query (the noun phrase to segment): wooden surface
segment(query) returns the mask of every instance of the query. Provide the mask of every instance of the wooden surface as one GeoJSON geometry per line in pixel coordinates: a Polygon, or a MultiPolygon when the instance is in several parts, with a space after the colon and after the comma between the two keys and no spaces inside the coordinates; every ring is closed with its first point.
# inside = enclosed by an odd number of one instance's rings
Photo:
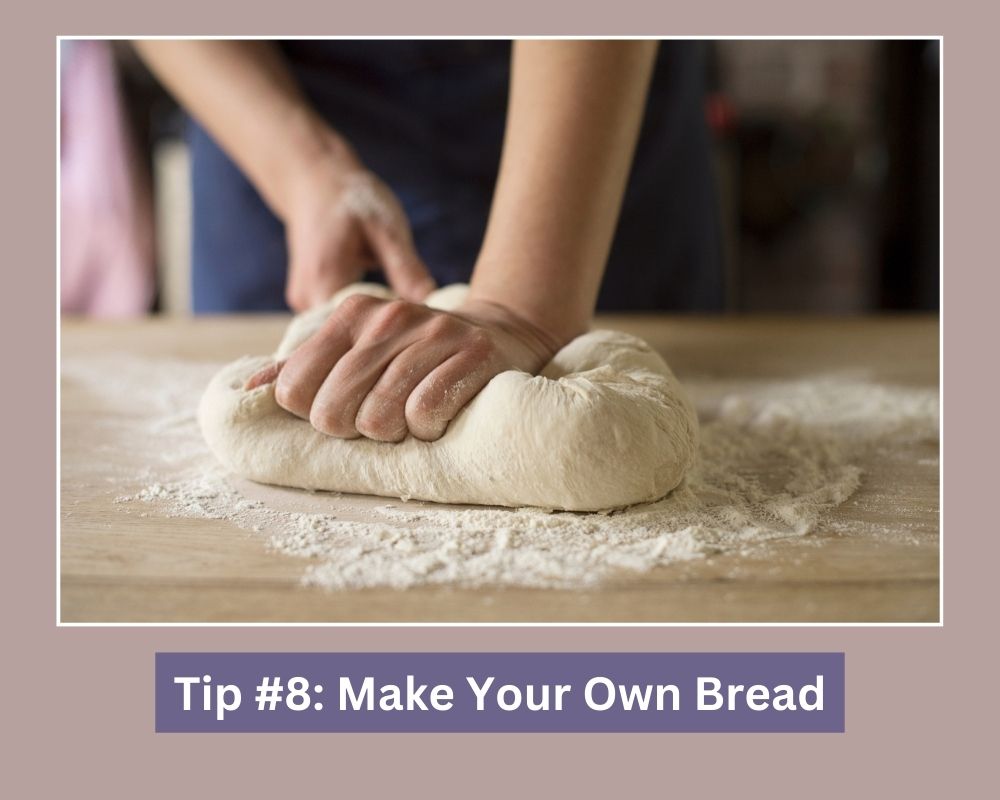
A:
{"type": "MultiPolygon", "coordinates": [[[[65,622],[279,622],[366,621],[547,622],[813,622],[937,622],[939,599],[939,492],[937,472],[910,459],[878,459],[866,464],[862,488],[810,536],[771,543],[755,551],[672,565],[585,591],[428,588],[332,592],[299,586],[304,561],[267,550],[265,539],[223,521],[122,513],[106,490],[97,491],[93,457],[101,438],[100,409],[90,408],[71,383],[64,382],[62,400],[61,618],[65,622]],[[869,533],[838,534],[844,521],[868,523],[869,533]]],[[[936,387],[939,380],[937,318],[869,318],[861,319],[604,317],[600,324],[638,334],[666,355],[678,378],[782,379],[846,370],[896,385],[936,387]]],[[[203,360],[223,360],[272,350],[288,320],[280,317],[114,323],[62,322],[63,360],[110,353],[203,360]]]]}

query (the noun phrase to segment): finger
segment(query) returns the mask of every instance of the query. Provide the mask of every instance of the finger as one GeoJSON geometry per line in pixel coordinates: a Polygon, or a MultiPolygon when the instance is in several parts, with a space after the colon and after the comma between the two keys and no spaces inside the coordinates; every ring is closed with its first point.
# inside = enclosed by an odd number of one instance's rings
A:
{"type": "Polygon", "coordinates": [[[326,234],[329,238],[321,241],[322,249],[310,248],[300,253],[292,246],[285,295],[286,302],[295,312],[301,312],[325,302],[336,292],[359,279],[365,271],[375,265],[375,259],[363,233],[356,225],[351,224],[341,229],[331,225],[326,234]]]}
{"type": "Polygon", "coordinates": [[[284,365],[285,361],[281,360],[271,364],[258,371],[247,380],[244,386],[244,391],[249,391],[269,383],[274,382],[284,365]]]}
{"type": "Polygon", "coordinates": [[[302,284],[298,282],[289,281],[286,286],[285,295],[285,300],[289,308],[296,313],[300,313],[305,311],[318,304],[311,286],[307,284],[302,284]]]}
{"type": "Polygon", "coordinates": [[[362,272],[362,267],[339,253],[312,262],[294,261],[290,263],[285,293],[286,304],[296,313],[306,311],[326,301],[337,291],[355,280],[362,272]]]}
{"type": "Polygon", "coordinates": [[[424,339],[413,344],[398,354],[386,368],[375,384],[370,390],[359,408],[355,420],[355,429],[364,436],[377,441],[396,442],[402,441],[410,432],[406,420],[405,409],[408,398],[425,377],[457,352],[457,344],[424,339]]]}
{"type": "Polygon", "coordinates": [[[380,218],[367,218],[362,221],[371,246],[387,277],[390,284],[399,296],[412,302],[422,302],[430,292],[435,289],[436,285],[426,265],[417,252],[410,232],[405,224],[388,224],[380,218]]]}
{"type": "Polygon", "coordinates": [[[416,334],[404,335],[384,337],[354,347],[338,361],[326,378],[316,394],[309,419],[315,429],[332,436],[348,439],[362,435],[355,424],[359,409],[388,366],[412,341],[416,334]]]}
{"type": "Polygon", "coordinates": [[[368,305],[379,303],[375,299],[358,295],[346,299],[331,315],[319,330],[297,348],[289,357],[276,379],[275,398],[279,405],[300,418],[309,419],[312,405],[317,392],[339,359],[351,349],[353,338],[352,328],[366,312],[368,305]]]}
{"type": "Polygon", "coordinates": [[[471,401],[496,373],[491,358],[487,357],[478,348],[464,349],[452,356],[425,377],[409,396],[405,405],[405,416],[408,429],[416,438],[427,441],[436,440],[444,434],[449,424],[466,404],[471,401]]]}

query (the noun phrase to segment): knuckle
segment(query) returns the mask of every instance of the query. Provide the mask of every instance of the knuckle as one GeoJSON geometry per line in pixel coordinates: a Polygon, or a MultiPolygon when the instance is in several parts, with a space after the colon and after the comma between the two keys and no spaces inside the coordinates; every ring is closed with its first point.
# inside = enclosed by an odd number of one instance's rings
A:
{"type": "Polygon", "coordinates": [[[405,438],[407,430],[402,408],[398,403],[398,395],[376,388],[371,391],[359,410],[355,420],[355,427],[363,436],[380,441],[399,441],[405,438]]]}
{"type": "Polygon", "coordinates": [[[416,438],[426,441],[431,441],[440,438],[449,421],[439,411],[439,405],[428,392],[422,392],[411,395],[405,406],[405,418],[408,429],[416,438]]]}
{"type": "Polygon", "coordinates": [[[308,410],[311,400],[301,386],[292,379],[284,377],[284,372],[278,376],[275,386],[275,399],[279,406],[295,414],[302,416],[308,410]]]}
{"type": "Polygon", "coordinates": [[[357,293],[348,296],[341,301],[338,307],[339,312],[346,315],[360,315],[364,313],[374,304],[378,302],[374,297],[361,293],[357,293]]]}
{"type": "Polygon", "coordinates": [[[364,436],[375,441],[398,442],[405,438],[407,430],[405,422],[376,419],[360,415],[355,424],[357,430],[364,436]]]}
{"type": "Polygon", "coordinates": [[[309,421],[313,428],[322,433],[333,436],[336,435],[338,430],[335,419],[328,408],[321,404],[317,403],[310,409],[309,421]]]}
{"type": "Polygon", "coordinates": [[[433,316],[427,323],[427,330],[428,334],[434,337],[441,337],[451,335],[455,333],[461,328],[462,324],[449,314],[440,313],[433,316]]]}
{"type": "Polygon", "coordinates": [[[338,438],[356,438],[359,434],[353,425],[344,421],[341,414],[335,409],[324,403],[314,403],[310,411],[309,422],[319,432],[338,438]]]}
{"type": "Polygon", "coordinates": [[[380,439],[379,435],[383,429],[382,425],[376,420],[372,419],[363,413],[359,413],[355,421],[355,427],[362,436],[372,439],[380,439]]]}
{"type": "Polygon", "coordinates": [[[366,329],[373,337],[378,338],[401,330],[411,323],[419,313],[416,306],[403,300],[396,299],[384,302],[380,308],[375,312],[370,327],[366,329]]]}
{"type": "Polygon", "coordinates": [[[416,312],[416,307],[412,304],[404,300],[397,299],[386,302],[379,311],[379,320],[388,324],[393,324],[405,322],[413,318],[416,312]]]}
{"type": "Polygon", "coordinates": [[[335,308],[326,318],[315,335],[320,338],[335,340],[339,337],[345,337],[349,340],[353,339],[352,332],[356,327],[357,313],[344,310],[341,304],[335,308]]]}

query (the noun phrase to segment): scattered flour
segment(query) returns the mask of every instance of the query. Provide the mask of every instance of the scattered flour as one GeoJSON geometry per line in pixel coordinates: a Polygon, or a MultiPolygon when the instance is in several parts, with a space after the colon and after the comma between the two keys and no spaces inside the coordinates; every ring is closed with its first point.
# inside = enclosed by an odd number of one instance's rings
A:
{"type": "MultiPolygon", "coordinates": [[[[879,385],[854,376],[829,375],[794,382],[730,382],[691,379],[685,383],[703,420],[700,464],[681,487],[661,501],[607,514],[550,513],[543,510],[459,507],[262,487],[226,475],[203,444],[194,415],[199,395],[219,364],[111,357],[64,360],[62,377],[95,396],[94,424],[106,428],[105,475],[123,512],[136,504],[155,507],[158,514],[223,520],[266,537],[274,550],[306,559],[303,583],[334,589],[417,585],[580,587],[678,562],[730,551],[747,551],[765,542],[809,534],[826,513],[852,496],[862,481],[861,462],[875,454],[888,458],[917,446],[937,454],[939,401],[935,391],[879,385]],[[115,464],[145,463],[139,474],[115,464]]],[[[831,523],[830,530],[845,530],[843,523],[831,523]]],[[[936,466],[936,455],[920,461],[936,466]]]]}

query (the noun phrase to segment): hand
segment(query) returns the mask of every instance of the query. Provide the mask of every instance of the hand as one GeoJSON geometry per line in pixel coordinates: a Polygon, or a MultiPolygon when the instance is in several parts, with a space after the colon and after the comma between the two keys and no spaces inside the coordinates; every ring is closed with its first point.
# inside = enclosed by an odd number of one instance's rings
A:
{"type": "Polygon", "coordinates": [[[353,155],[341,153],[336,157],[324,157],[294,184],[284,216],[289,256],[286,300],[294,310],[301,311],[325,301],[337,290],[360,279],[366,270],[380,265],[397,295],[409,300],[420,301],[436,286],[415,249],[409,224],[401,205],[387,185],[361,165],[353,155]]]}
{"type": "Polygon", "coordinates": [[[246,384],[247,390],[275,380],[275,396],[279,406],[308,421],[320,432],[340,438],[367,437],[378,441],[399,442],[409,434],[426,442],[440,438],[453,418],[499,372],[514,369],[534,374],[549,361],[562,343],[501,305],[482,300],[470,300],[454,314],[399,300],[384,300],[353,294],[340,305],[321,328],[286,360],[255,374],[246,384]]]}

